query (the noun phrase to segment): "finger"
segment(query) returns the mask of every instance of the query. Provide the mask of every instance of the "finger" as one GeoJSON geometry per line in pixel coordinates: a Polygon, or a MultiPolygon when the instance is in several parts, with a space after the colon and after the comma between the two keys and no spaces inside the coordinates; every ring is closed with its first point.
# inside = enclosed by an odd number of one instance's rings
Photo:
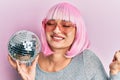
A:
{"type": "Polygon", "coordinates": [[[27,68],[25,67],[27,67],[25,63],[21,63],[20,61],[16,60],[17,66],[17,68],[19,68],[23,70],[27,68]]]}
{"type": "Polygon", "coordinates": [[[116,56],[115,54],[117,53],[115,53],[112,61],[115,62],[113,61],[117,61],[116,56]]]}
{"type": "Polygon", "coordinates": [[[21,71],[20,66],[18,65],[20,65],[18,61],[19,60],[16,60],[17,66],[17,70],[19,74],[21,71]]]}
{"type": "Polygon", "coordinates": [[[32,67],[34,67],[35,68],[38,61],[39,55],[37,55],[35,59],[32,63],[32,67]]]}
{"type": "Polygon", "coordinates": [[[115,60],[120,61],[120,50],[118,50],[117,52],[116,50],[115,56],[115,60]]]}
{"type": "Polygon", "coordinates": [[[13,67],[14,68],[16,69],[16,63],[8,54],[8,60],[9,62],[13,67]]]}
{"type": "Polygon", "coordinates": [[[109,66],[110,70],[110,73],[115,74],[119,72],[120,70],[120,63],[117,61],[112,62],[109,66]]]}
{"type": "Polygon", "coordinates": [[[113,62],[109,65],[110,69],[114,69],[117,65],[117,62],[115,61],[113,62]]]}
{"type": "Polygon", "coordinates": [[[22,64],[17,60],[16,59],[17,66],[17,70],[19,74],[22,74],[23,70],[22,64]]]}

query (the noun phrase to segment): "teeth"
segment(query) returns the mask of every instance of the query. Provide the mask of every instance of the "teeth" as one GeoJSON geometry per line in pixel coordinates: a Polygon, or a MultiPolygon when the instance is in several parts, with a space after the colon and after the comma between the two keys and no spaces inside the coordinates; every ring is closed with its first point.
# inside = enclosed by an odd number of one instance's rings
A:
{"type": "Polygon", "coordinates": [[[64,38],[58,37],[52,37],[55,39],[62,40],[64,38]]]}

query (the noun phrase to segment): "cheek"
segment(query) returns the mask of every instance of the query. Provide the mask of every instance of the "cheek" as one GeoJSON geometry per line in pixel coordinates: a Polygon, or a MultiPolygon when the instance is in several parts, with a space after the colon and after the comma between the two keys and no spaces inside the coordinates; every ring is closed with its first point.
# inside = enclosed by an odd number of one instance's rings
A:
{"type": "Polygon", "coordinates": [[[47,28],[45,28],[45,32],[51,32],[51,29],[47,28]]]}
{"type": "Polygon", "coordinates": [[[73,42],[75,38],[75,33],[73,32],[70,33],[66,36],[68,36],[68,40],[71,42],[73,42]]]}
{"type": "Polygon", "coordinates": [[[46,38],[48,39],[50,35],[50,33],[46,31],[46,38]]]}
{"type": "Polygon", "coordinates": [[[76,34],[76,30],[75,29],[70,32],[67,34],[72,38],[74,38],[76,34]]]}
{"type": "Polygon", "coordinates": [[[45,26],[44,28],[45,32],[49,32],[53,30],[49,27],[45,26]]]}
{"type": "Polygon", "coordinates": [[[46,32],[53,32],[55,28],[54,26],[45,26],[45,28],[44,28],[46,32]]]}
{"type": "Polygon", "coordinates": [[[71,33],[71,30],[67,29],[62,29],[63,32],[67,34],[67,33],[71,33]]]}

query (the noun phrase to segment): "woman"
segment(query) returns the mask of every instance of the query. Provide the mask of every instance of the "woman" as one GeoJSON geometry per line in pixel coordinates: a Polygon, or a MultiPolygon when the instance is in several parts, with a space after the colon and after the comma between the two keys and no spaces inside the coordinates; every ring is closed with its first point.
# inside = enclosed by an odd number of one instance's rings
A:
{"type": "MultiPolygon", "coordinates": [[[[55,5],[48,11],[48,12],[42,23],[42,27],[40,27],[42,47],[42,51],[41,52],[32,63],[32,65],[30,66],[26,66],[25,64],[21,64],[17,61],[13,61],[9,56],[9,61],[12,66],[16,69],[17,69],[23,80],[108,80],[108,77],[104,69],[102,64],[96,55],[91,51],[87,49],[89,46],[89,41],[86,32],[85,26],[78,9],[72,5],[68,3],[60,3],[55,5]]],[[[118,60],[119,55],[118,57],[119,52],[118,51],[115,55],[114,59],[110,66],[110,71],[111,75],[110,79],[115,80],[120,79],[119,77],[120,65],[118,64],[120,60],[118,60]]]]}

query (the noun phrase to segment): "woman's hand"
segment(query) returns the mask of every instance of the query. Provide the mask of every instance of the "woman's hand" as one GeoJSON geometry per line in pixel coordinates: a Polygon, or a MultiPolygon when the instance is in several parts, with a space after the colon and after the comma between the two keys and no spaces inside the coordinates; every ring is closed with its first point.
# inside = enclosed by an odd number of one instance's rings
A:
{"type": "Polygon", "coordinates": [[[120,73],[120,50],[116,52],[114,56],[113,60],[109,67],[110,67],[110,73],[114,75],[118,73],[119,71],[120,73]]]}
{"type": "Polygon", "coordinates": [[[8,59],[13,68],[15,68],[18,72],[22,78],[24,80],[35,80],[36,66],[36,65],[38,61],[38,57],[40,56],[37,56],[30,66],[26,66],[26,64],[21,63],[17,61],[15,61],[9,56],[8,55],[8,59]]]}

